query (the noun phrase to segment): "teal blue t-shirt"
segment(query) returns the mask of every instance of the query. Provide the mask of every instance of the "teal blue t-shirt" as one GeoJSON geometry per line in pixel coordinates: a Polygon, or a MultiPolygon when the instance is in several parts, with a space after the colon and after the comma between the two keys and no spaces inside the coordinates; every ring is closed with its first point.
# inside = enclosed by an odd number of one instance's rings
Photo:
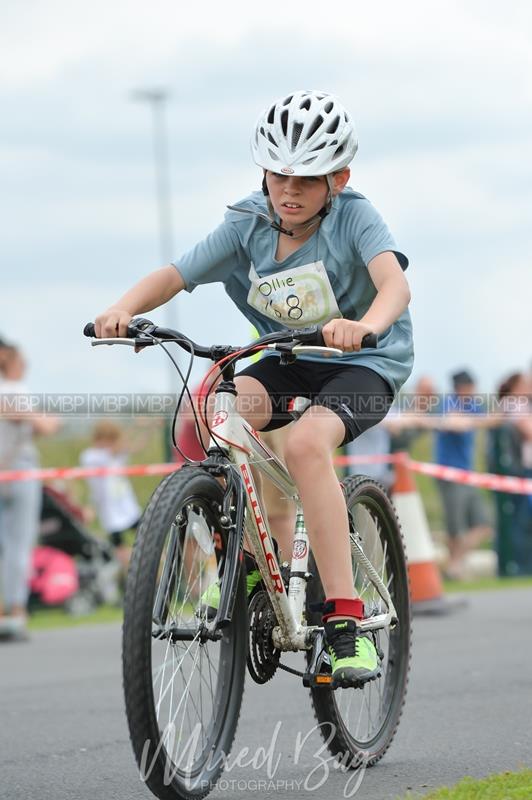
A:
{"type": "MultiPolygon", "coordinates": [[[[374,257],[385,251],[394,252],[402,268],[407,269],[408,259],[399,251],[383,219],[366,198],[350,189],[345,189],[335,198],[330,212],[310,238],[297,250],[280,262],[275,257],[279,234],[260,216],[233,210],[228,211],[222,224],[174,262],[184,281],[187,291],[192,291],[200,284],[222,282],[228,295],[261,335],[287,326],[295,328],[317,323],[322,324],[336,316],[358,321],[366,313],[377,293],[367,267],[374,257]]],[[[396,393],[411,373],[413,362],[412,328],[410,316],[407,309],[379,338],[378,347],[327,359],[327,363],[362,365],[372,369],[384,378],[396,393]]],[[[262,192],[255,192],[237,204],[240,209],[267,214],[266,200],[262,192]]],[[[316,356],[304,356],[310,360],[323,360],[316,356]]]]}

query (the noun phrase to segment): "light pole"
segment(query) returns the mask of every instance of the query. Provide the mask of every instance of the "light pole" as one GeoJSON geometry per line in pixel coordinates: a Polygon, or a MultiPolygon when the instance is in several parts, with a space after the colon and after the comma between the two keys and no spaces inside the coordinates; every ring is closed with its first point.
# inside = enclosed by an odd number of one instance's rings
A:
{"type": "MultiPolygon", "coordinates": [[[[169,154],[165,112],[168,93],[165,89],[139,89],[132,92],[132,100],[148,103],[152,113],[153,151],[154,160],[159,231],[159,251],[161,266],[168,265],[174,254],[174,245],[171,200],[169,154]]],[[[165,417],[164,435],[165,453],[167,461],[171,459],[172,450],[170,445],[171,429],[171,421],[165,417]]],[[[166,309],[166,325],[173,328],[177,328],[177,311],[168,303],[166,309]]],[[[176,377],[176,373],[173,364],[169,362],[169,391],[172,395],[176,377]]]]}
{"type": "Polygon", "coordinates": [[[142,89],[133,91],[132,98],[136,101],[147,102],[152,110],[153,152],[155,169],[156,193],[159,227],[159,242],[161,265],[167,265],[174,253],[170,183],[170,175],[168,141],[165,115],[168,92],[162,89],[142,89]]]}

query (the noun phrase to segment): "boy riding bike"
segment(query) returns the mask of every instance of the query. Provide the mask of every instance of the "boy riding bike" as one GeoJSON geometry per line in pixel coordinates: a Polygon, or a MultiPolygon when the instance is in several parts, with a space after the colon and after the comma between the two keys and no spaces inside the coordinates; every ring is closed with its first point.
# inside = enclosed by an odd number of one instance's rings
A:
{"type": "MultiPolygon", "coordinates": [[[[403,272],[409,261],[397,249],[384,221],[366,198],[346,187],[350,174],[348,166],[358,147],[350,116],[334,96],[318,91],[298,91],[275,102],[259,117],[251,143],[254,161],[263,169],[262,192],[254,192],[229,210],[220,226],[172,264],[148,275],[94,321],[97,337],[124,336],[131,318],[160,306],[182,290],[192,291],[200,284],[222,281],[228,294],[261,335],[284,327],[297,328],[321,323],[325,345],[344,351],[342,357],[305,356],[286,366],[273,353],[241,371],[236,378],[238,411],[256,430],[273,430],[290,423],[289,402],[295,395],[310,398],[311,404],[289,431],[285,446],[285,461],[298,489],[312,548],[326,596],[322,617],[331,660],[333,687],[358,686],[377,677],[381,663],[372,639],[357,634],[357,624],[364,616],[363,603],[354,594],[346,504],[333,465],[333,452],[385,417],[395,395],[411,372],[413,360],[412,329],[407,307],[411,295],[403,272]],[[379,334],[379,348],[360,351],[363,337],[369,333],[379,334]]],[[[280,549],[290,553],[291,542],[279,541],[280,549]]]]}

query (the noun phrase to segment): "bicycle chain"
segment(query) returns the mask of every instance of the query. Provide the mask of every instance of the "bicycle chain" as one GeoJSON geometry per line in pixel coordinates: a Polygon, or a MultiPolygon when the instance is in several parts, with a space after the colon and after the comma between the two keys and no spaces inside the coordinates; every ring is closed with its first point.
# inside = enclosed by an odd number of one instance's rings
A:
{"type": "Polygon", "coordinates": [[[250,639],[247,660],[248,670],[253,680],[259,684],[264,684],[273,677],[279,665],[281,651],[273,647],[272,633],[277,624],[277,620],[267,594],[264,590],[256,591],[248,604],[250,639]]]}

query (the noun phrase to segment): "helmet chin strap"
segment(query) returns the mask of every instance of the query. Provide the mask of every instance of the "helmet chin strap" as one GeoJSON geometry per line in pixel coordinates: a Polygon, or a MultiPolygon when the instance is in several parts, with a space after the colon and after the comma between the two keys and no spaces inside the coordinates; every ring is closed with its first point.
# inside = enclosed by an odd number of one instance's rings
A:
{"type": "Polygon", "coordinates": [[[265,176],[263,177],[262,186],[263,193],[266,197],[269,214],[270,226],[274,229],[294,239],[300,238],[306,234],[310,230],[315,227],[317,228],[321,222],[330,211],[332,205],[333,195],[333,184],[331,175],[325,175],[329,189],[326,202],[322,209],[313,217],[305,222],[295,226],[291,229],[283,228],[275,219],[275,211],[269,195],[265,176]]]}
{"type": "Polygon", "coordinates": [[[275,212],[270,199],[265,177],[263,179],[262,186],[262,190],[267,200],[268,214],[253,210],[236,206],[228,205],[227,208],[234,211],[259,217],[270,225],[275,230],[294,239],[300,238],[313,228],[318,226],[330,211],[333,199],[333,189],[332,176],[325,175],[329,189],[326,203],[320,211],[309,220],[291,229],[287,229],[278,223],[275,218],[275,212]]]}

